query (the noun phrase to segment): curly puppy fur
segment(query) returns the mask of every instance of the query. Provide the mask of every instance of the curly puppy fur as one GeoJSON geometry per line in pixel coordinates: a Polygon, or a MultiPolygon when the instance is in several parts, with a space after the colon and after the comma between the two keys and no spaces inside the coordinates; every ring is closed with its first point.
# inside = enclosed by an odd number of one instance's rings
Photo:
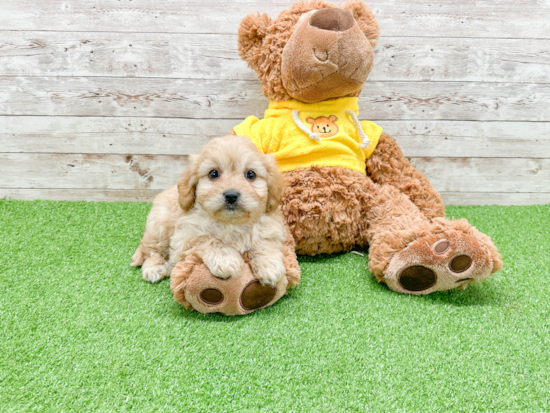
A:
{"type": "Polygon", "coordinates": [[[132,266],[142,265],[144,279],[155,282],[169,275],[173,267],[191,253],[201,258],[215,277],[223,278],[239,275],[243,265],[242,253],[247,252],[251,267],[257,279],[263,284],[274,285],[285,275],[283,245],[287,236],[281,213],[278,207],[282,194],[283,179],[272,156],[261,154],[247,138],[233,136],[211,140],[200,155],[192,157],[177,186],[173,186],[156,197],[147,221],[146,229],[140,246],[134,255],[132,266]],[[247,175],[250,171],[254,172],[253,177],[247,175]],[[212,175],[212,171],[217,171],[216,176],[212,175]]]}

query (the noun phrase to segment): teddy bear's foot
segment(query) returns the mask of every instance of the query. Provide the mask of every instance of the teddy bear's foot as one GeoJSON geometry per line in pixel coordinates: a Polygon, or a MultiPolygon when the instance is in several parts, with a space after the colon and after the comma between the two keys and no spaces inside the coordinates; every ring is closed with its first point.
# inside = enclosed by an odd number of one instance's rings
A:
{"type": "Polygon", "coordinates": [[[419,238],[393,256],[381,280],[387,284],[390,289],[398,292],[419,295],[459,288],[465,289],[468,285],[485,279],[502,268],[502,262],[499,255],[489,237],[469,226],[468,231],[453,229],[419,238]]]}
{"type": "Polygon", "coordinates": [[[171,288],[175,299],[187,309],[194,309],[202,313],[212,313],[217,312],[227,315],[247,314],[253,311],[273,304],[286,293],[289,286],[294,285],[292,278],[285,276],[273,287],[267,285],[263,286],[253,275],[247,262],[244,266],[241,273],[236,277],[231,277],[227,279],[221,279],[213,276],[203,262],[195,256],[188,256],[185,261],[178,263],[173,270],[171,276],[171,288]]]}

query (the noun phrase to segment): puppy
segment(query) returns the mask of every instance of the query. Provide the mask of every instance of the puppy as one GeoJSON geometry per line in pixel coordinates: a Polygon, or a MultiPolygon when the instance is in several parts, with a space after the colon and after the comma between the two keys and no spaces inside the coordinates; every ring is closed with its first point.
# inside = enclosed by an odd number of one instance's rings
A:
{"type": "Polygon", "coordinates": [[[249,139],[237,136],[227,136],[209,141],[200,155],[191,155],[190,160],[177,185],[169,188],[156,197],[148,217],[145,232],[140,245],[132,258],[132,266],[142,266],[143,278],[151,282],[156,282],[170,275],[174,266],[189,254],[194,254],[201,258],[214,276],[225,279],[238,276],[244,264],[242,254],[247,252],[251,268],[256,278],[264,285],[274,286],[286,272],[283,263],[283,247],[286,237],[286,230],[279,206],[283,190],[283,177],[271,155],[263,155],[249,139]]]}

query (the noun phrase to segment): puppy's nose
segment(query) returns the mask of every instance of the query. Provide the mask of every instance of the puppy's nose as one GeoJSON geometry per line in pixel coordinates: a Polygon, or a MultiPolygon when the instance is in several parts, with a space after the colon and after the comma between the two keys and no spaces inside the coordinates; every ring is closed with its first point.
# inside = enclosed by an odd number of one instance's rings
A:
{"type": "Polygon", "coordinates": [[[231,205],[236,203],[238,200],[240,195],[237,191],[233,190],[229,190],[224,193],[225,201],[226,203],[231,205]]]}
{"type": "Polygon", "coordinates": [[[309,24],[322,30],[339,31],[344,31],[352,27],[355,22],[353,15],[349,10],[345,10],[338,8],[324,8],[314,13],[310,19],[309,24]]]}

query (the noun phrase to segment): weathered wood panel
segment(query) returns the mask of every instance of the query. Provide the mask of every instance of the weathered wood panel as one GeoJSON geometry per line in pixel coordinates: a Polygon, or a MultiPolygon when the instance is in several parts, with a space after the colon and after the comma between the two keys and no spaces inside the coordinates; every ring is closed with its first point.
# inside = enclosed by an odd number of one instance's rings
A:
{"type": "MultiPolygon", "coordinates": [[[[81,0],[5,0],[0,3],[0,189],[0,196],[25,199],[107,200],[150,201],[156,193],[174,183],[185,164],[187,153],[197,152],[211,137],[223,135],[247,115],[261,116],[267,105],[254,74],[239,58],[236,49],[236,33],[239,22],[248,13],[258,10],[274,16],[292,3],[287,0],[239,0],[228,2],[185,0],[81,0]]],[[[367,0],[379,18],[382,34],[376,53],[376,65],[360,100],[362,118],[375,120],[397,139],[406,156],[428,176],[448,204],[525,204],[550,202],[550,50],[550,0],[406,0],[367,0]]]]}
{"type": "MultiPolygon", "coordinates": [[[[146,118],[62,117],[39,116],[0,116],[0,152],[124,154],[130,151],[134,154],[169,155],[182,155],[199,152],[204,144],[211,138],[227,134],[240,120],[236,119],[213,120],[209,119],[146,118]]],[[[550,158],[550,122],[478,122],[456,121],[378,121],[385,131],[395,137],[406,156],[415,157],[490,157],[513,158],[550,158]]]]}
{"type": "MultiPolygon", "coordinates": [[[[134,190],[90,189],[12,189],[0,188],[0,199],[35,200],[80,201],[107,202],[151,202],[157,194],[161,192],[160,190],[150,190],[146,189],[134,190]]],[[[550,193],[463,193],[447,193],[443,192],[441,195],[446,205],[522,205],[545,204],[550,203],[550,193]]]]}
{"type": "MultiPolygon", "coordinates": [[[[164,189],[176,182],[186,163],[186,156],[156,155],[37,154],[32,153],[9,153],[0,155],[0,173],[4,188],[49,188],[112,189],[164,189]]],[[[550,192],[550,159],[480,158],[420,158],[412,157],[411,162],[428,177],[436,189],[443,192],[550,192]]]]}
{"type": "Polygon", "coordinates": [[[74,153],[105,154],[124,154],[130,151],[134,154],[148,154],[185,155],[201,151],[203,145],[213,137],[226,135],[238,122],[238,120],[158,118],[131,118],[78,117],[25,116],[0,116],[0,152],[74,153]]]}
{"type": "Polygon", "coordinates": [[[498,205],[500,206],[515,205],[521,206],[522,205],[550,204],[550,193],[516,193],[496,192],[484,193],[440,192],[445,205],[467,205],[471,206],[480,205],[498,205]]]}
{"type": "Polygon", "coordinates": [[[19,189],[7,188],[0,188],[0,199],[13,200],[42,200],[65,201],[81,201],[104,202],[152,202],[154,198],[162,190],[138,189],[123,190],[103,189],[77,189],[73,188],[65,189],[53,188],[39,189],[17,188],[19,189]]]}
{"type": "MultiPolygon", "coordinates": [[[[85,116],[141,116],[189,118],[237,119],[252,115],[261,116],[268,103],[261,90],[257,81],[235,81],[179,79],[93,78],[1,77],[0,82],[0,115],[85,116]]],[[[486,120],[547,121],[550,117],[550,84],[483,83],[437,82],[368,82],[359,100],[363,118],[386,120],[486,120]]]]}
{"type": "MultiPolygon", "coordinates": [[[[205,33],[235,33],[242,18],[249,13],[259,11],[274,17],[293,2],[286,0],[236,0],[223,2],[208,0],[165,0],[161,1],[147,0],[104,0],[100,2],[92,0],[3,0],[0,4],[0,26],[3,30],[106,31],[136,32],[205,33]]],[[[444,34],[449,37],[534,38],[550,38],[550,0],[414,0],[370,0],[369,4],[377,16],[384,36],[408,36],[412,34],[438,37],[444,34]]],[[[334,4],[342,4],[342,0],[333,0],[334,4]]]]}
{"type": "MultiPolygon", "coordinates": [[[[237,54],[237,35],[134,33],[0,32],[0,76],[99,76],[146,77],[233,80],[256,80],[255,74],[237,54]]],[[[485,39],[428,38],[416,37],[383,37],[375,50],[376,62],[369,81],[454,81],[550,83],[550,50],[547,40],[494,39],[489,42],[485,39]]]]}
{"type": "Polygon", "coordinates": [[[54,188],[67,189],[71,188],[88,189],[152,189],[163,190],[177,182],[177,178],[185,168],[187,156],[153,155],[106,155],[84,154],[46,154],[24,153],[14,154],[0,153],[0,175],[2,179],[2,188],[54,188]]]}
{"type": "Polygon", "coordinates": [[[411,157],[411,162],[415,167],[426,175],[436,190],[443,192],[550,192],[550,159],[500,158],[429,158],[423,157],[419,158],[411,157]]]}

